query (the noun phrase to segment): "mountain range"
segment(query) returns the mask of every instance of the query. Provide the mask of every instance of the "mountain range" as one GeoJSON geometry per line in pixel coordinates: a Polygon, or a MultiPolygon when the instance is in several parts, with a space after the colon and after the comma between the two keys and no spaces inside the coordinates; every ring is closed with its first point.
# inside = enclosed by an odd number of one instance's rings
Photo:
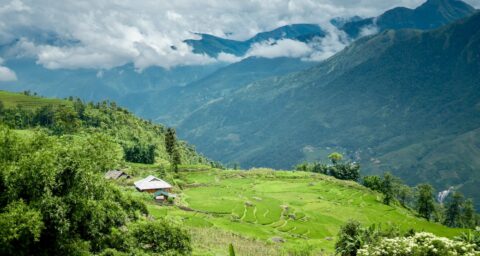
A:
{"type": "MultiPolygon", "coordinates": [[[[130,64],[108,70],[83,69],[71,70],[63,69],[49,70],[36,63],[35,59],[8,55],[10,44],[0,46],[0,54],[5,60],[4,64],[16,72],[18,80],[13,82],[0,82],[0,88],[13,91],[32,90],[46,96],[65,97],[72,95],[87,100],[111,99],[146,118],[178,127],[179,134],[208,156],[225,163],[238,162],[244,167],[259,166],[290,168],[301,161],[323,159],[327,153],[335,150],[344,152],[352,159],[361,163],[365,173],[378,173],[389,170],[413,184],[428,180],[439,189],[457,186],[469,196],[480,197],[475,188],[480,181],[479,141],[480,124],[479,65],[480,15],[469,5],[459,0],[430,0],[415,9],[397,7],[375,18],[340,18],[331,20],[332,24],[347,35],[349,46],[329,59],[321,62],[305,61],[299,58],[273,58],[247,57],[249,49],[257,43],[274,44],[279,40],[288,39],[306,43],[327,37],[328,32],[317,24],[293,24],[258,34],[244,41],[237,41],[206,34],[198,34],[202,38],[185,40],[196,53],[217,57],[223,52],[243,59],[235,63],[218,63],[200,66],[186,66],[169,69],[152,67],[139,72],[130,64]]],[[[41,39],[50,44],[76,43],[59,41],[54,38],[41,39]]]]}
{"type": "Polygon", "coordinates": [[[303,71],[251,83],[222,98],[201,107],[179,125],[180,134],[212,157],[226,161],[238,161],[245,166],[272,166],[278,168],[288,168],[313,154],[320,156],[324,151],[341,150],[363,165],[366,172],[378,173],[390,170],[412,184],[428,181],[440,189],[457,186],[469,196],[480,197],[476,188],[480,183],[479,141],[480,129],[480,12],[469,18],[436,30],[424,32],[417,30],[388,30],[374,36],[364,37],[325,62],[303,71]]]}
{"type": "Polygon", "coordinates": [[[454,21],[465,17],[472,14],[475,10],[471,5],[459,0],[429,0],[415,9],[411,9],[403,7],[398,7],[387,11],[378,17],[356,20],[347,23],[340,28],[344,31],[351,37],[356,38],[362,35],[362,31],[364,32],[373,29],[381,31],[392,29],[401,29],[410,28],[426,30],[436,28],[450,23],[454,21]]]}
{"type": "Polygon", "coordinates": [[[294,24],[280,27],[271,31],[259,33],[247,40],[242,41],[226,39],[207,34],[198,34],[202,38],[197,40],[190,39],[184,41],[188,44],[193,47],[195,53],[206,54],[213,57],[217,57],[221,52],[231,54],[237,56],[244,56],[251,47],[256,43],[268,42],[269,40],[274,41],[282,39],[290,39],[302,42],[307,42],[312,40],[317,37],[321,38],[326,36],[326,32],[318,25],[314,24],[294,24]]]}

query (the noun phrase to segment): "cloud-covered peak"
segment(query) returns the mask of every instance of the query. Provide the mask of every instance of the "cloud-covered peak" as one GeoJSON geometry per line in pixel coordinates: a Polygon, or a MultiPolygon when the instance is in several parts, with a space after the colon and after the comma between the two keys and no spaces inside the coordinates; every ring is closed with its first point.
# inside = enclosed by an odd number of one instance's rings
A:
{"type": "MultiPolygon", "coordinates": [[[[420,4],[423,0],[397,0],[386,3],[382,0],[358,1],[344,0],[340,1],[326,0],[288,0],[222,1],[218,0],[204,1],[183,0],[169,1],[128,0],[120,1],[92,0],[79,1],[67,0],[63,1],[51,0],[0,0],[0,44],[10,43],[21,38],[17,46],[17,53],[34,57],[39,64],[51,69],[64,68],[91,68],[106,69],[132,62],[138,70],[151,66],[158,66],[167,68],[175,66],[211,63],[216,60],[201,54],[194,54],[191,47],[184,43],[184,40],[198,37],[193,33],[205,33],[240,40],[244,40],[260,32],[271,30],[280,26],[297,23],[326,24],[332,17],[358,15],[369,16],[376,15],[395,5],[404,5],[412,7],[420,4]],[[52,41],[37,39],[43,35],[55,35],[56,39],[52,41]]],[[[278,44],[277,48],[289,44],[297,44],[286,41],[278,44]]],[[[224,59],[233,60],[232,56],[222,55],[224,59]]],[[[294,49],[301,50],[300,45],[296,45],[294,49]]],[[[296,56],[297,51],[288,53],[296,56]]]]}

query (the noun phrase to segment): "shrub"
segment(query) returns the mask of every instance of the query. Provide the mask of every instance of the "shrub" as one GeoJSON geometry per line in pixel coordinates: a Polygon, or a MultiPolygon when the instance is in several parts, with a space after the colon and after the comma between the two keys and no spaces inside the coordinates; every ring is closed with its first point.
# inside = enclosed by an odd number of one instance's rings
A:
{"type": "Polygon", "coordinates": [[[382,181],[380,177],[375,175],[371,176],[367,176],[363,177],[363,179],[362,184],[366,187],[371,189],[372,190],[377,191],[381,191],[382,185],[382,181]]]}
{"type": "Polygon", "coordinates": [[[474,245],[441,237],[436,237],[435,235],[428,233],[422,232],[409,237],[384,238],[373,244],[367,244],[358,250],[358,256],[368,256],[372,255],[385,256],[434,256],[467,255],[478,255],[479,251],[475,251],[475,247],[474,245]]]}
{"type": "Polygon", "coordinates": [[[191,239],[188,233],[179,227],[175,226],[164,220],[159,221],[147,221],[136,224],[133,228],[132,235],[136,240],[138,245],[146,251],[154,253],[159,253],[163,255],[187,255],[191,253],[192,249],[190,243],[191,239]]]}

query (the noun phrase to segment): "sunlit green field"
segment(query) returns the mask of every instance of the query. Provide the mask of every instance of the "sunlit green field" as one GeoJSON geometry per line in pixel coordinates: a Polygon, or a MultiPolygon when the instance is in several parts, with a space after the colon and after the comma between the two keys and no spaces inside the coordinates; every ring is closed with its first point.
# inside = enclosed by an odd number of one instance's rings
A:
{"type": "MultiPolygon", "coordinates": [[[[198,237],[209,233],[212,237],[216,230],[236,234],[254,243],[259,243],[259,247],[268,246],[269,250],[293,250],[301,248],[311,248],[315,251],[333,252],[335,237],[341,225],[351,218],[366,224],[381,224],[385,226],[395,223],[405,230],[412,228],[418,231],[422,230],[449,237],[459,234],[460,230],[453,229],[419,219],[409,210],[396,206],[387,206],[381,203],[381,196],[353,182],[340,181],[327,176],[300,172],[277,172],[269,170],[256,170],[252,171],[202,171],[182,173],[181,177],[183,190],[177,189],[179,195],[176,204],[192,209],[189,211],[174,206],[161,206],[150,201],[149,208],[151,215],[158,217],[166,217],[179,222],[193,230],[193,235],[198,237]]],[[[229,242],[224,240],[224,244],[213,244],[211,248],[203,248],[200,254],[211,252],[225,253],[229,242]],[[220,252],[213,247],[218,247],[220,252]]],[[[208,238],[200,238],[203,246],[208,238]]],[[[223,236],[216,238],[220,241],[223,236]]]]}
{"type": "Polygon", "coordinates": [[[3,91],[0,90],[0,100],[6,108],[16,107],[17,106],[21,106],[27,109],[36,108],[43,107],[41,106],[52,104],[54,105],[59,104],[69,104],[71,102],[59,99],[44,98],[24,95],[22,94],[3,91]]]}

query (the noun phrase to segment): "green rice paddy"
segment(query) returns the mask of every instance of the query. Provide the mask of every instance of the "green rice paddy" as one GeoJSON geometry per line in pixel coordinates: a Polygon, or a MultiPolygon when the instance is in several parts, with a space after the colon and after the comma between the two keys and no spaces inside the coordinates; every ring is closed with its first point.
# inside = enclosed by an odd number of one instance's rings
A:
{"type": "Polygon", "coordinates": [[[183,206],[183,210],[175,206],[161,206],[153,203],[148,206],[152,216],[172,218],[181,223],[186,227],[215,229],[226,231],[270,244],[276,244],[283,248],[290,248],[310,246],[317,251],[333,252],[335,237],[341,225],[350,219],[354,219],[366,224],[379,224],[386,226],[394,224],[405,230],[412,228],[418,231],[427,231],[441,236],[452,237],[459,234],[461,230],[448,228],[441,225],[420,219],[410,210],[397,206],[383,205],[381,195],[373,192],[356,183],[337,180],[331,177],[312,173],[263,170],[251,171],[206,171],[182,173],[185,184],[183,190],[177,189],[179,196],[176,205],[183,206]]]}

